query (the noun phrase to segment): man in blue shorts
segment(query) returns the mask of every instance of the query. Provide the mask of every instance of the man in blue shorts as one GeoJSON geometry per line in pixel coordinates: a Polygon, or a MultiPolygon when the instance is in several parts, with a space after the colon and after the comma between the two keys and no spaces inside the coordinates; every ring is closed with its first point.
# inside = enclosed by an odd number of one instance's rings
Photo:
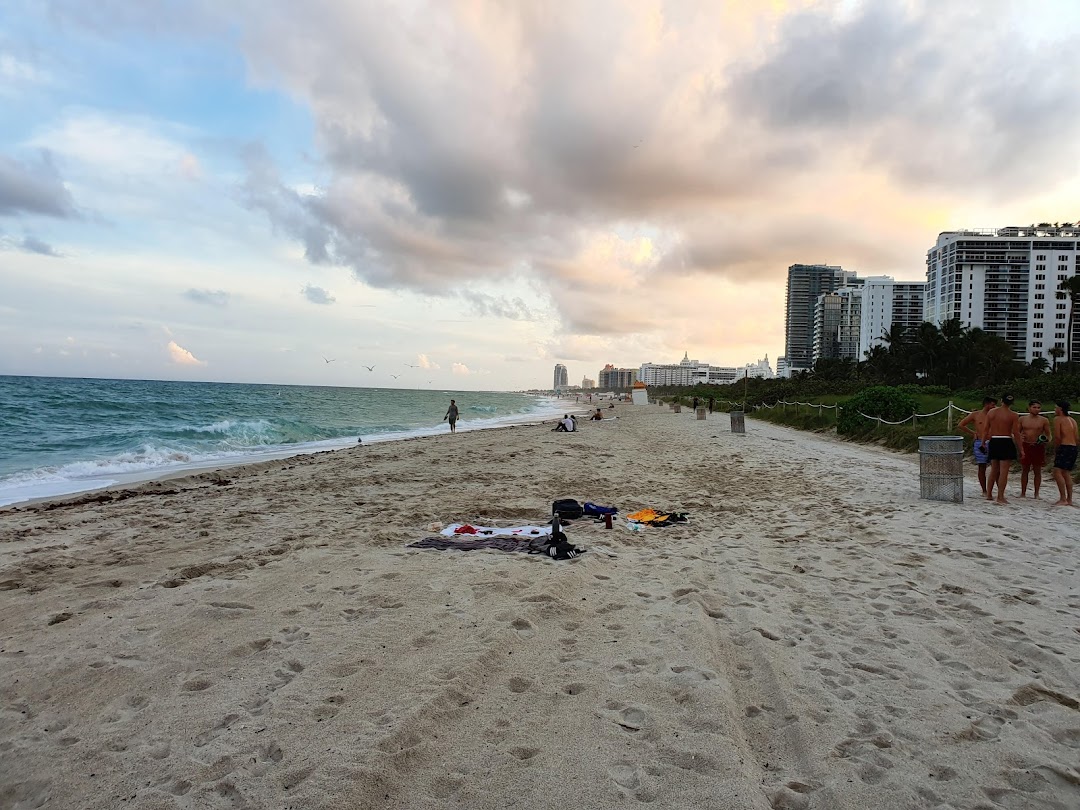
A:
{"type": "Polygon", "coordinates": [[[982,409],[971,412],[960,421],[958,428],[968,433],[974,437],[973,452],[975,462],[978,466],[978,477],[984,496],[987,492],[986,469],[989,463],[989,442],[986,433],[987,416],[991,409],[997,405],[997,399],[988,396],[984,398],[982,409]],[[969,426],[974,424],[974,429],[969,426]]]}

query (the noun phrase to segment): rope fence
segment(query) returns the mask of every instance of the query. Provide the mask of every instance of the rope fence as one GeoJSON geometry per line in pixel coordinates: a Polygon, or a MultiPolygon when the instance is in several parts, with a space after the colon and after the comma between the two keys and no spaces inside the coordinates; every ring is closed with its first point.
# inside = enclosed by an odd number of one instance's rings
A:
{"type": "MultiPolygon", "coordinates": [[[[892,426],[902,425],[911,422],[914,427],[916,420],[930,418],[948,412],[950,430],[952,411],[965,415],[972,413],[972,411],[961,408],[950,401],[947,405],[936,411],[924,414],[914,413],[910,416],[900,421],[891,421],[857,411],[856,412],[865,419],[892,426]]],[[[837,404],[812,403],[807,402],[778,400],[771,405],[763,402],[752,407],[772,410],[779,406],[787,407],[791,406],[798,407],[817,408],[820,416],[827,409],[836,409],[838,417],[843,407],[837,404]]],[[[715,403],[722,403],[741,407],[744,403],[726,399],[717,399],[715,403]]],[[[1069,415],[1080,416],[1080,411],[1069,411],[1069,415]]]]}

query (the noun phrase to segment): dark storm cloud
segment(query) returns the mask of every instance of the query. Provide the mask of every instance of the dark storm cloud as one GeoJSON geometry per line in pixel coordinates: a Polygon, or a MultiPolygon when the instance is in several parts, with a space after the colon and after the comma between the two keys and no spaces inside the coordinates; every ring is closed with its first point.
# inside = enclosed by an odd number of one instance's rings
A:
{"type": "Polygon", "coordinates": [[[183,294],[187,299],[196,303],[218,307],[225,307],[229,303],[230,295],[228,292],[221,290],[199,289],[189,289],[183,294]]]}
{"type": "Polygon", "coordinates": [[[74,218],[76,214],[72,199],[48,153],[43,151],[38,155],[37,160],[22,162],[12,157],[0,155],[0,215],[34,214],[59,218],[74,218]]]}

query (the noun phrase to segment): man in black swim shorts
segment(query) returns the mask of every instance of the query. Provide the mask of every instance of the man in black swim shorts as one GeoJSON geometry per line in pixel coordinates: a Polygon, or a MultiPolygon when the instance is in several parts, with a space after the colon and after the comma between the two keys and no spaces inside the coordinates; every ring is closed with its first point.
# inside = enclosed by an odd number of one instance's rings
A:
{"type": "Polygon", "coordinates": [[[998,488],[997,503],[1006,504],[1005,491],[1012,462],[1019,457],[1023,461],[1019,415],[1010,409],[1015,398],[1007,393],[1002,399],[1002,404],[987,413],[986,434],[990,436],[989,449],[989,456],[991,467],[986,496],[988,500],[993,498],[992,490],[995,482],[998,488]]]}

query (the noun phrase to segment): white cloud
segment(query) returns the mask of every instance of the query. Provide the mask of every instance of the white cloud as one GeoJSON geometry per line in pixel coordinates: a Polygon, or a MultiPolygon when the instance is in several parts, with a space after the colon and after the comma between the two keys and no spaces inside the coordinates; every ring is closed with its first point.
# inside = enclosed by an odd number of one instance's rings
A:
{"type": "Polygon", "coordinates": [[[417,354],[417,364],[420,368],[432,370],[440,370],[440,365],[434,362],[425,354],[417,354]]]}
{"type": "Polygon", "coordinates": [[[457,362],[453,362],[451,369],[452,373],[458,375],[469,375],[471,372],[467,365],[457,362]]]}
{"type": "Polygon", "coordinates": [[[177,344],[175,341],[170,341],[167,346],[172,362],[178,365],[191,366],[201,366],[206,365],[206,362],[198,359],[191,352],[177,344]]]}

